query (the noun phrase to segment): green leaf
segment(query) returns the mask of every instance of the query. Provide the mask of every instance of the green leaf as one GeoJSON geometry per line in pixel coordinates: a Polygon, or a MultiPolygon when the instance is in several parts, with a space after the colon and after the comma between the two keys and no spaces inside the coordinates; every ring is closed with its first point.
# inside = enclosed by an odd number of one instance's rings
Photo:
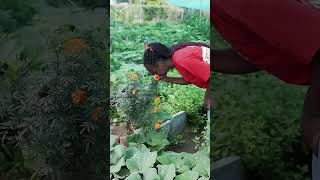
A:
{"type": "Polygon", "coordinates": [[[121,170],[119,172],[115,173],[113,173],[113,176],[120,179],[123,179],[130,174],[130,171],[126,168],[121,168],[121,170]]]}
{"type": "Polygon", "coordinates": [[[145,152],[150,152],[150,149],[145,146],[147,145],[134,143],[129,143],[129,147],[134,147],[138,149],[138,151],[145,152]]]}
{"type": "Polygon", "coordinates": [[[181,167],[184,163],[184,162],[181,157],[182,156],[177,154],[171,153],[165,153],[161,154],[161,156],[158,156],[157,160],[163,165],[165,165],[174,164],[177,169],[181,167]]]}
{"type": "Polygon", "coordinates": [[[167,120],[172,118],[172,117],[169,113],[165,112],[157,112],[158,118],[162,120],[162,121],[167,120]]]}
{"type": "Polygon", "coordinates": [[[190,170],[189,166],[184,166],[186,165],[179,167],[177,171],[179,173],[184,173],[188,171],[190,171],[190,170]]]}
{"type": "Polygon", "coordinates": [[[110,154],[110,164],[114,165],[115,164],[116,164],[123,155],[125,148],[125,146],[121,144],[118,145],[114,147],[112,152],[110,154]]]}
{"type": "Polygon", "coordinates": [[[197,180],[209,180],[209,178],[207,177],[201,177],[197,180]]]}
{"type": "Polygon", "coordinates": [[[110,150],[111,148],[114,144],[115,144],[117,140],[116,136],[112,135],[110,135],[110,150]]]}
{"type": "Polygon", "coordinates": [[[166,137],[165,131],[159,131],[161,132],[153,131],[152,131],[147,134],[146,143],[151,146],[153,146],[149,148],[156,151],[158,151],[164,148],[165,146],[170,144],[166,137]]]}
{"type": "Polygon", "coordinates": [[[207,156],[199,155],[201,156],[198,156],[196,165],[193,169],[193,171],[194,171],[198,172],[200,176],[210,177],[209,176],[210,170],[210,161],[209,157],[205,157],[207,156]]]}
{"type": "Polygon", "coordinates": [[[130,159],[132,157],[133,157],[134,154],[140,150],[136,147],[129,147],[127,148],[126,148],[124,152],[124,156],[125,160],[130,159]]]}
{"type": "Polygon", "coordinates": [[[117,164],[113,165],[110,166],[110,173],[116,173],[120,171],[121,167],[125,165],[125,160],[123,156],[118,162],[117,164]]]}
{"type": "Polygon", "coordinates": [[[159,174],[161,180],[173,180],[176,175],[175,168],[176,167],[172,164],[170,165],[159,165],[157,166],[158,170],[158,174],[159,174]]]}
{"type": "Polygon", "coordinates": [[[196,165],[197,161],[197,159],[195,155],[194,154],[184,153],[184,159],[183,157],[184,163],[184,165],[189,166],[191,168],[192,168],[196,165]]]}
{"type": "Polygon", "coordinates": [[[137,172],[131,174],[124,180],[142,180],[142,179],[139,173],[137,172]]]}
{"type": "Polygon", "coordinates": [[[144,134],[142,133],[138,133],[140,134],[134,134],[126,136],[126,139],[128,143],[132,142],[141,144],[145,142],[146,139],[144,134]]]}
{"type": "Polygon", "coordinates": [[[143,179],[148,180],[160,180],[160,176],[157,174],[157,170],[154,168],[145,168],[142,173],[143,173],[143,179]]]}
{"type": "Polygon", "coordinates": [[[194,171],[188,171],[184,173],[179,175],[174,179],[176,180],[197,180],[199,176],[199,173],[194,171]]]}
{"type": "Polygon", "coordinates": [[[157,152],[142,152],[138,151],[140,152],[135,153],[132,158],[128,159],[126,163],[127,166],[131,173],[132,172],[138,172],[136,171],[142,172],[145,168],[149,168],[153,167],[153,166],[156,161],[157,156],[157,152]]]}

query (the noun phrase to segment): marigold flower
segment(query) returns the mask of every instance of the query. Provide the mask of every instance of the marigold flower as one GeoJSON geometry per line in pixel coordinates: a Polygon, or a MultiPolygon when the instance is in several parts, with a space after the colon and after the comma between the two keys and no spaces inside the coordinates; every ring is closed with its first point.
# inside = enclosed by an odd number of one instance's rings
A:
{"type": "Polygon", "coordinates": [[[160,76],[156,74],[154,76],[154,80],[159,81],[160,80],[160,76]]]}
{"type": "Polygon", "coordinates": [[[158,107],[154,107],[152,110],[152,112],[155,112],[153,113],[158,112],[159,108],[158,107]]]}
{"type": "Polygon", "coordinates": [[[161,123],[161,120],[159,119],[158,118],[157,123],[161,123]]]}
{"type": "Polygon", "coordinates": [[[156,123],[155,125],[155,129],[160,129],[161,128],[161,124],[160,123],[156,123]]]}
{"type": "Polygon", "coordinates": [[[98,121],[101,117],[101,112],[102,114],[103,108],[101,107],[96,107],[92,113],[91,117],[94,121],[98,121]]]}
{"type": "Polygon", "coordinates": [[[64,55],[68,56],[76,53],[86,48],[87,46],[84,40],[80,38],[73,38],[69,40],[64,43],[63,50],[64,55]]]}
{"type": "Polygon", "coordinates": [[[137,90],[133,90],[132,93],[134,95],[138,94],[137,93],[137,90]]]}
{"type": "Polygon", "coordinates": [[[129,76],[131,80],[135,80],[136,79],[138,75],[135,73],[131,73],[129,76]]]}
{"type": "Polygon", "coordinates": [[[154,99],[155,104],[156,103],[160,103],[161,102],[160,97],[158,97],[154,99]]]}
{"type": "Polygon", "coordinates": [[[83,105],[87,98],[87,93],[84,91],[80,89],[76,89],[72,94],[72,100],[73,104],[79,105],[83,105]]]}

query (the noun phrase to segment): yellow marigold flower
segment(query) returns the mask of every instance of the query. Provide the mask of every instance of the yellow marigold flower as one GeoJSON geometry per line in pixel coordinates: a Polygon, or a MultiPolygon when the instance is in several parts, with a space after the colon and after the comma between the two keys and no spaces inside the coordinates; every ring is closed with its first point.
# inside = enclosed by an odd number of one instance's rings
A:
{"type": "Polygon", "coordinates": [[[161,102],[160,97],[158,97],[154,99],[155,104],[156,103],[160,103],[161,102]]]}
{"type": "Polygon", "coordinates": [[[159,119],[158,118],[157,123],[161,123],[161,120],[159,119]]]}
{"type": "Polygon", "coordinates": [[[72,94],[72,100],[73,104],[79,105],[83,105],[87,98],[87,93],[84,91],[80,89],[76,89],[72,94]]]}
{"type": "Polygon", "coordinates": [[[132,93],[134,95],[138,94],[137,93],[137,90],[133,90],[132,93]]]}
{"type": "Polygon", "coordinates": [[[160,129],[161,128],[161,124],[160,123],[156,123],[155,125],[155,129],[160,129]]]}
{"type": "Polygon", "coordinates": [[[63,50],[64,55],[68,56],[76,53],[86,48],[87,46],[84,40],[80,38],[73,38],[69,40],[64,43],[63,50]]]}
{"type": "Polygon", "coordinates": [[[96,107],[92,113],[91,117],[94,121],[98,121],[101,117],[101,112],[102,114],[103,108],[101,107],[96,107]]]}
{"type": "Polygon", "coordinates": [[[160,80],[160,76],[156,74],[154,76],[154,80],[159,81],[160,80]]]}
{"type": "Polygon", "coordinates": [[[152,110],[152,112],[155,112],[153,113],[158,112],[159,108],[158,107],[154,107],[152,110]]]}
{"type": "Polygon", "coordinates": [[[131,80],[134,80],[139,76],[135,73],[131,73],[129,76],[131,80]]]}

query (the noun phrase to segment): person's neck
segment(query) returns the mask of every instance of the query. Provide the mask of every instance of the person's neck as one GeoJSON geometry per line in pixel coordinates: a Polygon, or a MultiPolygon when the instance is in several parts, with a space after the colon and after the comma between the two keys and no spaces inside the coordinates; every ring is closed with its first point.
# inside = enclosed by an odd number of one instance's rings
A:
{"type": "Polygon", "coordinates": [[[175,68],[175,65],[172,59],[173,58],[169,58],[166,62],[169,68],[171,69],[175,68]]]}

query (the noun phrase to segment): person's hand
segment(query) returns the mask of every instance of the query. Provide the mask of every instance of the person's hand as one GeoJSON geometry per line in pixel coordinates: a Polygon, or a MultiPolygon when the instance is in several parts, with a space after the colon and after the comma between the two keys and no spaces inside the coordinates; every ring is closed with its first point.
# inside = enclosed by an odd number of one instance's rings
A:
{"type": "Polygon", "coordinates": [[[160,75],[160,80],[164,81],[168,80],[168,79],[167,75],[162,75],[161,77],[160,75]]]}

